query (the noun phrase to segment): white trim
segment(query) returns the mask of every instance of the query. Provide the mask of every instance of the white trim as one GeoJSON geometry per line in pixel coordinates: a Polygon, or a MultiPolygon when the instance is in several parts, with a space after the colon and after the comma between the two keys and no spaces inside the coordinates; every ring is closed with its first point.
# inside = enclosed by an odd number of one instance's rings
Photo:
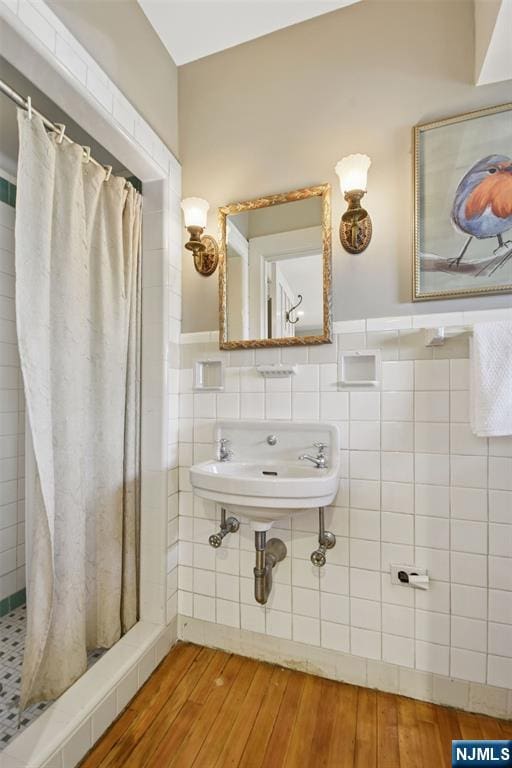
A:
{"type": "Polygon", "coordinates": [[[412,319],[408,316],[401,316],[397,317],[377,318],[370,318],[366,320],[366,331],[377,331],[400,330],[407,329],[412,327],[412,319]]]}
{"type": "Polygon", "coordinates": [[[182,640],[235,653],[326,678],[406,696],[416,699],[487,715],[512,718],[512,701],[508,689],[473,683],[437,675],[320,647],[209,622],[179,615],[178,620],[178,637],[182,640]]]}
{"type": "Polygon", "coordinates": [[[218,343],[219,339],[219,331],[205,331],[203,332],[193,332],[180,335],[180,344],[184,344],[186,345],[190,344],[207,343],[218,343]]]}
{"type": "Polygon", "coordinates": [[[227,222],[227,242],[231,248],[233,248],[239,256],[241,256],[246,262],[248,259],[249,241],[245,238],[237,227],[229,219],[227,222]]]}
{"type": "Polygon", "coordinates": [[[181,193],[181,171],[179,163],[154,131],[136,111],[122,93],[46,4],[43,0],[33,3],[28,0],[0,0],[0,30],[5,23],[6,29],[2,30],[2,54],[11,64],[15,58],[18,70],[44,92],[48,92],[49,66],[54,77],[56,72],[61,80],[61,88],[53,94],[52,100],[67,112],[73,112],[81,126],[95,137],[107,150],[112,151],[112,127],[116,128],[118,134],[115,144],[116,153],[123,153],[123,163],[141,178],[148,180],[169,176],[171,187],[176,193],[181,193]],[[40,57],[42,69],[32,68],[30,60],[16,50],[18,34],[25,52],[27,46],[40,57]],[[86,68],[83,78],[70,68],[69,49],[86,68]],[[69,94],[78,94],[82,103],[79,114],[74,113],[76,104],[69,104],[69,94]],[[66,46],[58,45],[61,40],[65,40],[66,46]]]}
{"type": "Polygon", "coordinates": [[[227,284],[227,290],[226,309],[228,334],[231,338],[244,339],[250,338],[249,327],[249,242],[232,222],[228,220],[227,227],[226,272],[231,276],[227,284]],[[233,259],[232,250],[235,255],[233,259]]]}
{"type": "Polygon", "coordinates": [[[333,333],[334,335],[342,333],[356,333],[360,332],[364,333],[366,330],[366,322],[363,318],[359,320],[337,321],[333,322],[333,333]]]}

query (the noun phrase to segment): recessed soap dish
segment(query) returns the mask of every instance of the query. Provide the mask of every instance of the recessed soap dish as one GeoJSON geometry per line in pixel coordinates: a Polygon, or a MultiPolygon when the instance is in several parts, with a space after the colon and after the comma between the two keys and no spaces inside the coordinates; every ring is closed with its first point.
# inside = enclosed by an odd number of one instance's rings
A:
{"type": "Polygon", "coordinates": [[[370,386],[374,387],[379,385],[380,381],[381,359],[380,350],[364,350],[360,351],[342,351],[338,365],[338,376],[340,384],[344,386],[370,386]]]}
{"type": "Polygon", "coordinates": [[[202,390],[219,391],[224,389],[224,373],[222,360],[214,359],[208,359],[204,360],[196,360],[194,364],[194,379],[193,390],[202,390]]]}

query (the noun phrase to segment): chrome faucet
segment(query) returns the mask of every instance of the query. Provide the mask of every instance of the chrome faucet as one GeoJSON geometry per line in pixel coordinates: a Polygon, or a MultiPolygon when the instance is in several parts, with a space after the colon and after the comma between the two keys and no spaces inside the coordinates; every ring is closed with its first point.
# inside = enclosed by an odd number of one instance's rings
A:
{"type": "Polygon", "coordinates": [[[324,469],[328,467],[327,460],[327,456],[325,455],[325,451],[328,446],[322,442],[314,442],[313,445],[318,448],[318,452],[316,457],[312,456],[308,454],[303,454],[299,456],[299,460],[307,460],[313,463],[316,467],[320,469],[324,469]]]}
{"type": "Polygon", "coordinates": [[[233,455],[233,451],[228,447],[230,442],[227,438],[220,438],[219,442],[219,446],[218,457],[219,461],[224,462],[229,461],[233,455]]]}

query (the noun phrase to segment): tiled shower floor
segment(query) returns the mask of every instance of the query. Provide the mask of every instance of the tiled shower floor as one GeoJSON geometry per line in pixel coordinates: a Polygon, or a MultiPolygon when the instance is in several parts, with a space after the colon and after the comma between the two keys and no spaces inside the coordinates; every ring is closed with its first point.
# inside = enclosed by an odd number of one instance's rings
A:
{"type": "MultiPolygon", "coordinates": [[[[18,730],[18,715],[17,704],[20,691],[22,663],[26,629],[26,606],[21,606],[0,619],[0,684],[3,688],[0,692],[0,749],[1,751],[20,731],[30,725],[52,702],[42,702],[34,705],[24,712],[18,730]]],[[[92,666],[103,654],[104,650],[100,649],[89,653],[88,660],[88,667],[92,666]]]]}

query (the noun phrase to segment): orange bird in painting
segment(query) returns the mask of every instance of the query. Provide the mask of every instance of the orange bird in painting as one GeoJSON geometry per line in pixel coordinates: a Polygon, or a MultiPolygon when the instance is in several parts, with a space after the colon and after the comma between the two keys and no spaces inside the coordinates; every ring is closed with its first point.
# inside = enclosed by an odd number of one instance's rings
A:
{"type": "Polygon", "coordinates": [[[458,229],[469,236],[459,255],[452,263],[458,266],[474,237],[480,239],[496,237],[499,242],[495,253],[504,257],[498,264],[496,268],[503,265],[512,254],[512,241],[504,242],[502,235],[512,227],[512,159],[504,155],[490,155],[477,162],[464,176],[457,187],[452,212],[452,221],[458,229]]]}

